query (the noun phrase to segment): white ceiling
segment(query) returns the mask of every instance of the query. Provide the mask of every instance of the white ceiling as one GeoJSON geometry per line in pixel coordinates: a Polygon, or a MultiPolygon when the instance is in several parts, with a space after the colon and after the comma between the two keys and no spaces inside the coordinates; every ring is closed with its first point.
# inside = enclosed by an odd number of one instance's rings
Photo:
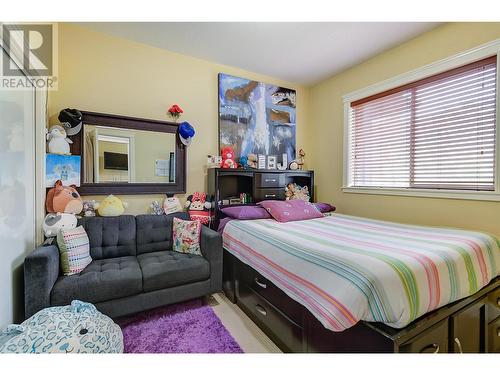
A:
{"type": "Polygon", "coordinates": [[[91,29],[194,57],[267,75],[288,81],[307,85],[311,85],[429,30],[439,25],[439,23],[399,22],[345,23],[338,22],[326,23],[230,23],[213,22],[197,23],[192,22],[178,23],[87,23],[79,24],[91,29]]]}

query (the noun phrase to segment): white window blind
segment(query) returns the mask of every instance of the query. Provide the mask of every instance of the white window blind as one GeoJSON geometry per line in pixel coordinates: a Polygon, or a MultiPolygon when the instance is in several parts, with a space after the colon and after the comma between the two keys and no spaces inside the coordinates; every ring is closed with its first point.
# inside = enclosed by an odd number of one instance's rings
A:
{"type": "Polygon", "coordinates": [[[351,103],[350,128],[349,185],[356,187],[388,187],[471,190],[494,190],[495,170],[496,80],[496,56],[489,58],[378,94],[351,103]]]}

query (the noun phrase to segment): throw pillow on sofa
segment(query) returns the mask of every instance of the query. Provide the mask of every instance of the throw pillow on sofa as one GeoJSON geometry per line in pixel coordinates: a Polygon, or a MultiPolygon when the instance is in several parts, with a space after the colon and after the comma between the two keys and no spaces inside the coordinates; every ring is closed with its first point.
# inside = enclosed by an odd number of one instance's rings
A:
{"type": "Polygon", "coordinates": [[[196,220],[192,221],[184,220],[173,217],[173,250],[177,252],[198,255],[202,255],[200,245],[201,226],[202,226],[201,222],[196,220]]]}
{"type": "Polygon", "coordinates": [[[71,275],[80,273],[92,260],[90,253],[89,239],[85,230],[81,225],[73,229],[62,229],[58,232],[57,239],[60,254],[61,268],[64,275],[71,275]]]}

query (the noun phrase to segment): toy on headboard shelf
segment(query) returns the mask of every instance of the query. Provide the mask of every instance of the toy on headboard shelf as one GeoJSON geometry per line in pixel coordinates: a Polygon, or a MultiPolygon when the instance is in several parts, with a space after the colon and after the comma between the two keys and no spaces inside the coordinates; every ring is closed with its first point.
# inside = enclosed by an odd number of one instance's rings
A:
{"type": "Polygon", "coordinates": [[[248,167],[255,169],[259,168],[258,167],[258,156],[255,154],[251,153],[247,155],[247,161],[248,167]]]}
{"type": "Polygon", "coordinates": [[[222,160],[221,167],[222,168],[235,168],[239,167],[235,160],[235,156],[233,148],[228,146],[229,147],[224,147],[221,151],[222,160]]]}
{"type": "Polygon", "coordinates": [[[212,206],[211,202],[206,202],[206,194],[204,193],[195,192],[195,193],[187,198],[186,205],[191,220],[196,220],[206,225],[210,223],[211,216],[210,213],[212,206]]]}
{"type": "Polygon", "coordinates": [[[48,213],[66,213],[79,214],[83,209],[83,205],[82,200],[77,190],[75,185],[63,186],[61,179],[55,182],[55,186],[48,191],[46,199],[46,209],[48,213]]]}
{"type": "Polygon", "coordinates": [[[294,170],[301,170],[303,169],[305,156],[306,155],[303,149],[300,149],[299,152],[299,157],[291,161],[289,165],[289,169],[294,170]]]}
{"type": "Polygon", "coordinates": [[[289,183],[285,188],[285,199],[288,200],[302,200],[308,202],[310,201],[310,195],[309,191],[308,186],[301,187],[295,183],[289,183]]]}
{"type": "Polygon", "coordinates": [[[99,203],[98,212],[100,216],[119,216],[123,214],[125,209],[128,205],[126,202],[122,202],[119,198],[113,195],[109,195],[99,203]]]}

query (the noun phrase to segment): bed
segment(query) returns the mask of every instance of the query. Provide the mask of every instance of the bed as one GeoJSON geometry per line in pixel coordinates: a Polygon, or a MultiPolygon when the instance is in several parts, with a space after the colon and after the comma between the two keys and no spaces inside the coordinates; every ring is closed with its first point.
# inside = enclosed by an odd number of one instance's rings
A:
{"type": "MultiPolygon", "coordinates": [[[[478,232],[453,229],[407,225],[338,214],[334,214],[323,218],[283,223],[271,219],[251,220],[233,220],[226,225],[223,234],[224,249],[240,262],[256,272],[255,285],[248,286],[259,294],[259,277],[279,289],[284,294],[279,300],[290,299],[291,304],[299,304],[327,330],[338,333],[358,330],[361,322],[373,322],[371,329],[377,329],[376,324],[384,324],[382,330],[394,335],[402,328],[408,326],[433,312],[441,311],[443,306],[460,305],[455,301],[475,301],[486,289],[498,293],[497,283],[500,272],[500,242],[493,236],[478,232]]],[[[490,317],[485,307],[483,321],[497,318],[495,310],[490,317]]],[[[276,299],[270,305],[274,306],[283,302],[276,299]]],[[[278,311],[288,315],[286,306],[278,311]]]]}

